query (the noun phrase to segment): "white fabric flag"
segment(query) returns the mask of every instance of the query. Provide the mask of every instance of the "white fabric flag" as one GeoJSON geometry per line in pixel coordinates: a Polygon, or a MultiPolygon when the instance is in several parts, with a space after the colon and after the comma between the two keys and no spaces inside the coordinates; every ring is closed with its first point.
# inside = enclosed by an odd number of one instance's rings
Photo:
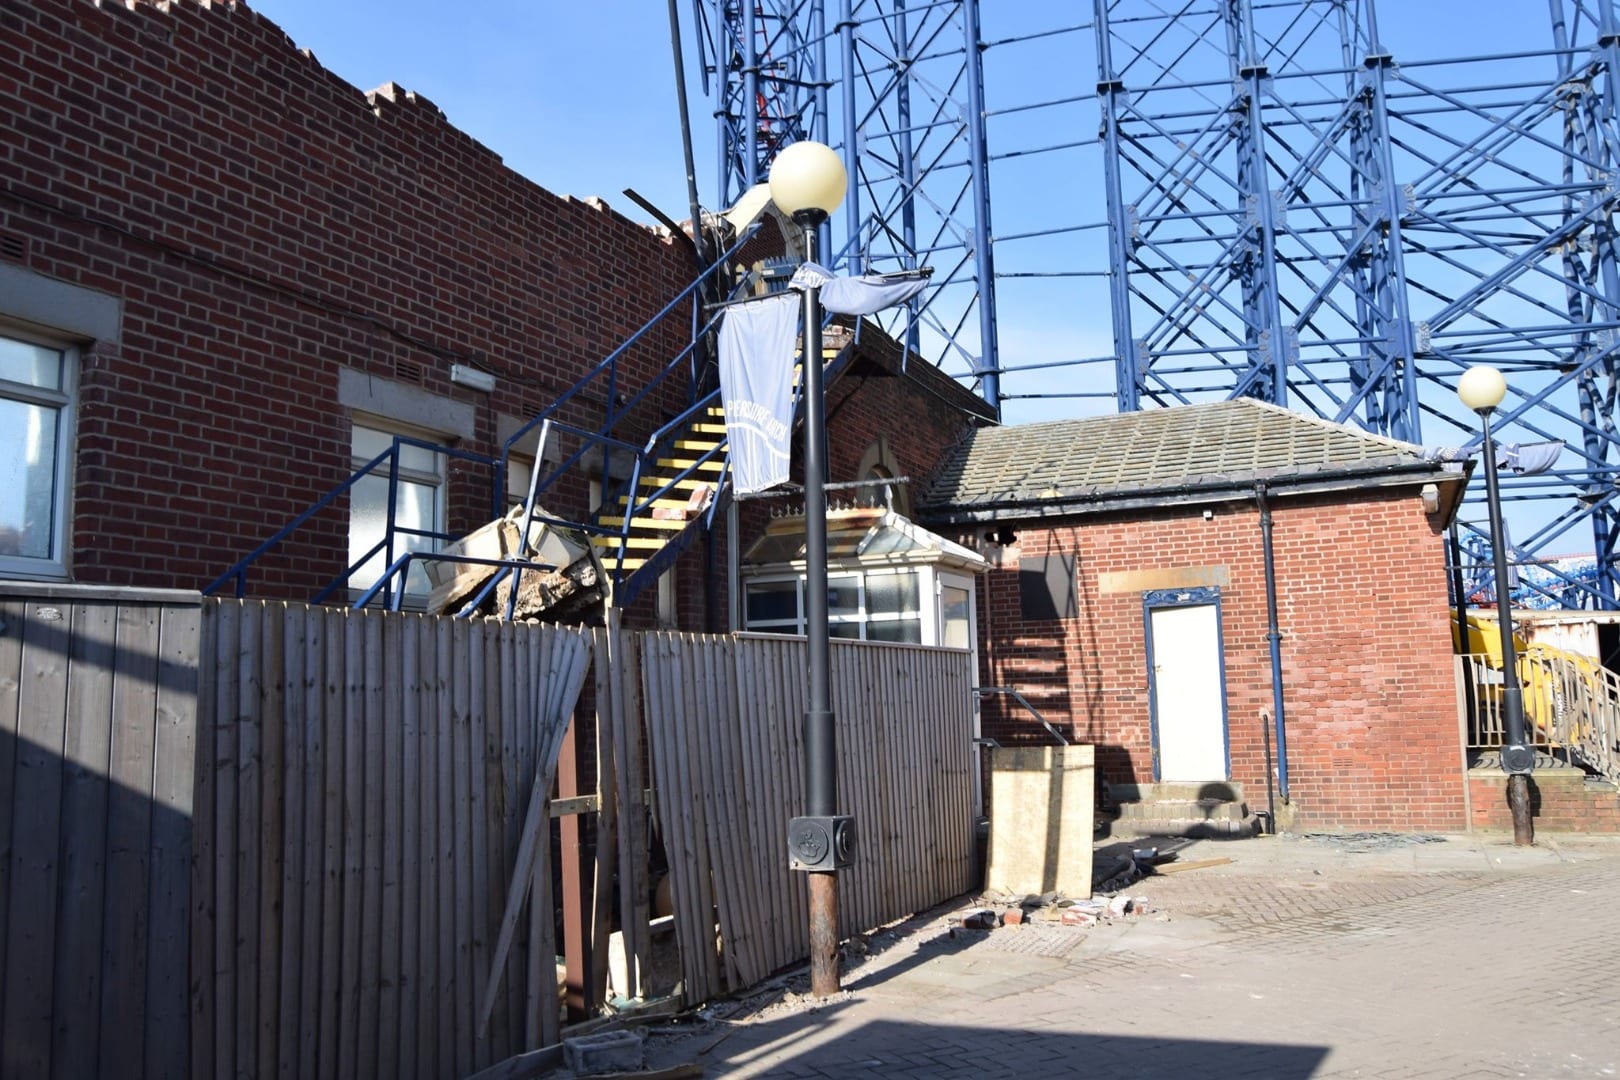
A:
{"type": "Polygon", "coordinates": [[[726,311],[719,335],[719,369],[734,489],[739,495],[764,490],[789,479],[793,373],[800,303],[796,294],[788,293],[734,306],[726,311]]]}
{"type": "Polygon", "coordinates": [[[840,278],[818,264],[807,262],[799,267],[789,284],[794,289],[820,288],[820,303],[829,312],[848,315],[869,315],[907,301],[922,291],[929,283],[932,270],[928,269],[840,278]]]}

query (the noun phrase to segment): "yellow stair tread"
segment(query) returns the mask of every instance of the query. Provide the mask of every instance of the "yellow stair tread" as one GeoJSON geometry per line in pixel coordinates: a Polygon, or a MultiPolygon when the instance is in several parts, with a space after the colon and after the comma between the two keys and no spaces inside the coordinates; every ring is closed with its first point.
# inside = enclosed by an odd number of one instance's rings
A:
{"type": "MultiPolygon", "coordinates": [[[[663,548],[668,541],[667,537],[661,536],[640,536],[632,534],[624,540],[627,549],[646,549],[657,550],[663,548]]],[[[620,543],[620,538],[615,536],[602,536],[598,535],[590,537],[592,545],[600,549],[617,549],[620,543]]]]}
{"type": "MultiPolygon", "coordinates": [[[[655,518],[643,515],[634,519],[633,528],[666,531],[680,531],[690,524],[689,520],[678,518],[673,519],[655,518]]],[[[625,522],[624,516],[604,516],[597,523],[604,527],[620,528],[625,522]]]]}
{"type": "Polygon", "coordinates": [[[693,469],[713,472],[722,470],[724,465],[723,461],[718,458],[700,461],[694,458],[663,458],[656,462],[657,468],[682,470],[693,469]]]}
{"type": "Polygon", "coordinates": [[[713,482],[705,479],[691,478],[675,480],[665,477],[645,477],[641,478],[641,487],[662,488],[668,485],[678,489],[689,490],[710,487],[713,482]]]}

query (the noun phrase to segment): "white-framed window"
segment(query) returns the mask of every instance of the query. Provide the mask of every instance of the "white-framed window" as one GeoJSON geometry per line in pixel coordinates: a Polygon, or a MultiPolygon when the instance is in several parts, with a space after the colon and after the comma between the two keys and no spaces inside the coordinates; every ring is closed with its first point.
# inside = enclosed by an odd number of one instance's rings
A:
{"type": "MultiPolygon", "coordinates": [[[[423,447],[401,443],[394,503],[394,545],[391,553],[385,549],[369,557],[349,579],[349,588],[359,593],[375,584],[392,562],[407,551],[436,551],[443,545],[435,536],[421,534],[443,533],[446,527],[445,456],[423,447]]],[[[350,488],[349,561],[351,567],[387,535],[387,515],[390,474],[386,462],[350,488]]],[[[359,469],[389,449],[396,434],[433,442],[433,435],[386,426],[380,421],[358,418],[352,427],[351,450],[353,470],[359,469]]],[[[424,563],[413,562],[406,580],[406,598],[423,600],[433,588],[424,563]]]]}
{"type": "MultiPolygon", "coordinates": [[[[834,572],[828,576],[828,614],[829,634],[832,638],[921,644],[926,641],[922,597],[921,572],[917,569],[885,569],[858,573],[834,572]]],[[[803,578],[797,577],[752,578],[745,585],[744,624],[749,631],[804,634],[803,578]]]]}
{"type": "Polygon", "coordinates": [[[0,326],[0,577],[60,579],[68,576],[71,476],[78,351],[71,345],[0,326]]]}

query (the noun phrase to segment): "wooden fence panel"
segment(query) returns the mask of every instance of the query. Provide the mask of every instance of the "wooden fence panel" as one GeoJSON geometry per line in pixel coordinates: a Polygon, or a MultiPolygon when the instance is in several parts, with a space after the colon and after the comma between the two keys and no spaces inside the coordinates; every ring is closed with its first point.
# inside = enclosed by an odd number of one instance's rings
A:
{"type": "Polygon", "coordinates": [[[0,583],[0,1018],[0,1074],[9,1078],[92,1075],[168,1077],[184,1073],[191,1035],[186,1004],[193,788],[199,629],[198,599],[185,593],[0,583]]]}
{"type": "MultiPolygon", "coordinates": [[[[670,633],[643,637],[643,699],[658,815],[669,860],[686,997],[694,1002],[747,984],[808,954],[806,884],[786,866],[786,821],[803,810],[804,641],[759,637],[718,638],[670,633]],[[719,947],[710,911],[719,915],[719,947]]],[[[966,651],[836,642],[831,651],[832,699],[837,718],[839,808],[857,819],[854,865],[840,876],[841,932],[855,933],[927,908],[971,887],[971,729],[973,671],[966,651]]]]}
{"type": "MultiPolygon", "coordinates": [[[[210,966],[191,1003],[198,1027],[212,1037],[193,1039],[193,1076],[394,1076],[409,1068],[422,1076],[462,1075],[528,1048],[512,1021],[528,1008],[526,979],[510,972],[502,982],[488,1038],[475,1033],[477,994],[484,984],[521,820],[507,809],[529,793],[507,789],[520,772],[506,763],[539,761],[539,711],[548,694],[562,701],[547,679],[582,679],[590,654],[586,631],[235,601],[207,601],[202,665],[212,675],[204,720],[213,730],[198,772],[215,780],[198,793],[210,801],[213,850],[199,852],[196,881],[214,925],[194,943],[210,966]],[[537,642],[556,664],[516,663],[535,654],[537,642]]],[[[528,954],[526,932],[514,950],[528,954]]]]}

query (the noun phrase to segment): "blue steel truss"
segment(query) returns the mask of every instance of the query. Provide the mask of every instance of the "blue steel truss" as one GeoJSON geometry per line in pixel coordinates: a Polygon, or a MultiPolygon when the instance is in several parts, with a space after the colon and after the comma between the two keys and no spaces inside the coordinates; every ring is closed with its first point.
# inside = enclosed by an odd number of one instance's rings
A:
{"type": "MultiPolygon", "coordinates": [[[[1246,395],[1431,447],[1477,443],[1477,421],[1455,402],[1455,379],[1472,363],[1494,363],[1507,373],[1511,391],[1493,425],[1505,443],[1561,438],[1569,447],[1551,473],[1505,480],[1516,560],[1594,550],[1598,571],[1579,590],[1582,606],[1615,607],[1620,591],[1620,449],[1614,421],[1620,293],[1615,224],[1620,34],[1613,0],[1550,0],[1545,4],[1387,4],[1382,24],[1372,0],[1099,0],[1065,22],[1072,5],[935,0],[695,0],[704,74],[717,109],[722,205],[763,177],[774,151],[797,138],[818,138],[839,148],[855,181],[833,237],[845,267],[937,266],[936,287],[886,328],[1017,419],[1144,408],[1246,395]]],[[[1483,505],[1469,504],[1467,531],[1484,532],[1483,505]]]]}

